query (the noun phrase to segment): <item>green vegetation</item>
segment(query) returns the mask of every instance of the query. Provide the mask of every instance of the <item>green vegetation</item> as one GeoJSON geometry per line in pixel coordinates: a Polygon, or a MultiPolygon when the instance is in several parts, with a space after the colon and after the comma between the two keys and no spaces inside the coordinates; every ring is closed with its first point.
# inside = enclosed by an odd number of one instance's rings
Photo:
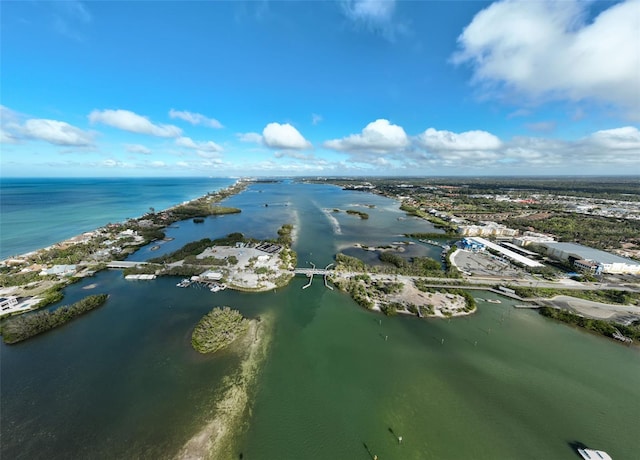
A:
{"type": "Polygon", "coordinates": [[[507,286],[514,290],[517,295],[523,298],[530,298],[534,297],[549,298],[559,295],[566,295],[592,301],[605,303],[627,305],[640,305],[640,293],[629,291],[605,290],[577,290],[563,289],[541,288],[533,288],[514,286],[507,286]]]}
{"type": "Polygon", "coordinates": [[[197,255],[201,253],[206,249],[214,244],[214,242],[208,238],[188,243],[178,250],[162,256],[150,259],[149,262],[163,264],[176,262],[182,260],[191,255],[197,255]]]}
{"type": "Polygon", "coordinates": [[[636,341],[640,340],[640,325],[636,324],[628,326],[620,325],[614,325],[607,321],[595,319],[586,318],[563,309],[557,309],[544,306],[537,311],[544,316],[587,329],[612,338],[617,328],[623,335],[636,341]]]}
{"type": "Polygon", "coordinates": [[[405,203],[401,203],[400,209],[408,214],[425,219],[432,223],[436,228],[440,228],[444,230],[448,234],[455,234],[457,229],[457,225],[451,223],[444,220],[440,218],[427,213],[423,211],[416,207],[409,205],[405,203]]]}
{"type": "Polygon", "coordinates": [[[61,291],[65,284],[58,284],[48,289],[42,294],[43,298],[36,304],[34,308],[38,309],[53,304],[62,300],[64,296],[61,291]]]}
{"type": "Polygon", "coordinates": [[[358,275],[346,280],[338,279],[333,281],[336,286],[341,290],[347,292],[357,304],[367,309],[373,309],[374,303],[368,294],[368,290],[371,280],[368,275],[358,275]]]}
{"type": "Polygon", "coordinates": [[[521,230],[528,230],[532,228],[538,232],[555,234],[561,241],[574,242],[602,249],[615,248],[626,242],[633,242],[640,243],[640,221],[628,219],[620,219],[578,214],[563,213],[550,216],[543,219],[531,217],[525,217],[511,218],[504,221],[504,225],[521,230]]]}
{"type": "Polygon", "coordinates": [[[455,265],[451,262],[451,256],[457,249],[457,245],[452,245],[446,254],[444,260],[446,276],[450,278],[461,278],[462,276],[460,272],[455,265]]]}
{"type": "Polygon", "coordinates": [[[234,246],[238,243],[246,243],[254,241],[253,239],[245,238],[243,234],[238,232],[233,233],[229,234],[225,237],[213,240],[212,245],[219,246],[234,246]]]}
{"type": "Polygon", "coordinates": [[[29,283],[36,281],[57,279],[57,276],[51,275],[41,277],[38,272],[34,272],[18,273],[10,274],[12,273],[0,274],[0,287],[19,286],[23,286],[29,283]]]}
{"type": "Polygon", "coordinates": [[[394,253],[387,251],[380,253],[379,259],[383,262],[388,263],[394,267],[385,266],[379,267],[369,267],[371,271],[382,273],[388,273],[412,276],[443,277],[445,274],[442,269],[441,263],[433,259],[426,257],[414,257],[409,261],[394,253]]]}
{"type": "Polygon", "coordinates": [[[130,267],[123,270],[123,276],[139,274],[155,274],[162,269],[162,266],[157,264],[151,263],[146,264],[142,264],[135,267],[130,267]]]}
{"type": "Polygon", "coordinates": [[[201,353],[211,353],[227,346],[235,340],[249,328],[249,321],[242,316],[237,310],[233,310],[228,307],[220,308],[216,307],[199,321],[192,334],[192,345],[195,350],[201,353]]]}
{"type": "Polygon", "coordinates": [[[406,237],[420,240],[421,239],[431,239],[446,238],[448,239],[457,235],[453,235],[446,233],[437,233],[431,232],[429,233],[417,233],[405,234],[406,237]]]}
{"type": "Polygon", "coordinates": [[[367,267],[365,263],[356,257],[348,256],[342,253],[338,253],[336,256],[336,260],[337,268],[344,271],[362,272],[366,271],[367,267]]]}
{"type": "Polygon", "coordinates": [[[278,231],[278,237],[277,242],[284,246],[289,246],[293,243],[292,238],[293,224],[284,224],[278,231]]]}
{"type": "Polygon", "coordinates": [[[69,306],[62,306],[53,311],[42,311],[11,318],[5,321],[2,327],[2,334],[4,342],[8,344],[13,344],[67,323],[76,317],[80,315],[96,308],[104,304],[108,297],[105,293],[86,297],[83,299],[69,306]]]}
{"type": "Polygon", "coordinates": [[[204,197],[188,203],[177,206],[171,210],[173,217],[176,221],[180,220],[184,220],[192,218],[200,218],[212,215],[218,215],[238,213],[242,211],[237,208],[218,206],[212,206],[209,201],[204,197]]]}
{"type": "Polygon", "coordinates": [[[352,215],[356,215],[360,217],[361,219],[365,220],[369,218],[369,215],[366,213],[361,211],[353,210],[350,209],[346,211],[346,213],[352,215]]]}
{"type": "Polygon", "coordinates": [[[442,269],[440,262],[427,257],[414,257],[410,261],[390,251],[384,251],[379,255],[379,259],[388,265],[376,266],[367,265],[359,259],[340,253],[336,254],[337,269],[343,271],[359,272],[393,274],[413,276],[444,277],[445,273],[442,269]]]}
{"type": "MultiPolygon", "coordinates": [[[[437,292],[442,293],[462,296],[465,300],[465,311],[470,312],[475,310],[477,306],[476,302],[473,296],[467,292],[462,289],[452,288],[434,288],[428,287],[428,281],[420,279],[414,279],[414,286],[418,289],[423,292],[428,292],[435,293],[437,292]]],[[[430,307],[433,309],[433,306],[430,307]]]]}

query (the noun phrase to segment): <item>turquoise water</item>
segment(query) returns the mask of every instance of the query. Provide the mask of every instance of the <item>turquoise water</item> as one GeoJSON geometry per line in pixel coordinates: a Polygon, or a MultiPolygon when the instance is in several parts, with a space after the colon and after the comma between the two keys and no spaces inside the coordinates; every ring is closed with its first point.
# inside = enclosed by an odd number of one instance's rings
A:
{"type": "Polygon", "coordinates": [[[0,258],[21,254],[44,247],[112,222],[118,222],[144,215],[151,207],[160,210],[223,188],[234,183],[233,179],[207,178],[86,178],[82,179],[72,178],[57,179],[39,178],[18,179],[14,178],[1,178],[0,183],[0,258]]]}
{"type": "MultiPolygon", "coordinates": [[[[149,282],[129,282],[116,271],[101,273],[65,290],[69,302],[89,293],[108,292],[112,294],[104,306],[58,329],[14,346],[1,345],[2,458],[171,458],[214,414],[215,402],[225,390],[225,378],[239,368],[239,359],[232,349],[206,358],[190,350],[190,331],[204,313],[217,305],[231,305],[250,317],[273,314],[274,327],[270,351],[252,395],[252,402],[242,430],[234,434],[237,456],[246,459],[371,459],[454,459],[577,458],[570,445],[577,442],[609,452],[616,460],[637,458],[640,449],[637,419],[640,408],[640,355],[639,351],[541,317],[533,311],[514,309],[505,298],[501,305],[482,303],[476,315],[450,320],[386,317],[360,309],[343,293],[327,290],[319,278],[306,291],[300,288],[308,281],[301,277],[277,292],[254,294],[225,291],[213,294],[205,290],[175,288],[176,279],[159,279],[149,282]],[[98,285],[92,290],[81,289],[93,282],[98,285]]],[[[352,243],[383,244],[399,240],[402,232],[432,231],[429,223],[414,219],[398,220],[397,204],[386,198],[324,186],[287,183],[254,185],[226,202],[243,210],[241,214],[207,219],[203,225],[183,222],[172,231],[178,246],[190,239],[241,231],[250,235],[274,237],[278,227],[287,222],[296,223],[299,266],[310,260],[320,267],[331,262],[336,250],[352,243]],[[351,208],[358,204],[375,204],[367,221],[339,212],[340,234],[322,209],[351,208]]],[[[144,258],[157,253],[145,248],[137,256],[144,258]]]]}

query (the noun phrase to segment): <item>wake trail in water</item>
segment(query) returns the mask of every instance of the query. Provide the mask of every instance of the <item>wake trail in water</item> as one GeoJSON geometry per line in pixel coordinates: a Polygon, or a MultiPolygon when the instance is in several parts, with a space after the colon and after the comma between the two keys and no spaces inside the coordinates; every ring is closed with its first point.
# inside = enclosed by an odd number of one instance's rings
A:
{"type": "Polygon", "coordinates": [[[321,210],[325,215],[331,224],[335,235],[341,235],[342,233],[341,227],[337,219],[332,215],[332,211],[328,209],[325,208],[321,210]]]}

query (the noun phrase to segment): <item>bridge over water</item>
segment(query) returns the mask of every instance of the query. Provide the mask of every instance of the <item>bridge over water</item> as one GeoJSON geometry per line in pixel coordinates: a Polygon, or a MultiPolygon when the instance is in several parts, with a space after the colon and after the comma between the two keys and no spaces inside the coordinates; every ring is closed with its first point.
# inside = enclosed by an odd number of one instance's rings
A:
{"type": "Polygon", "coordinates": [[[294,271],[295,274],[302,274],[307,276],[320,275],[325,276],[323,275],[327,275],[333,271],[328,269],[308,268],[296,268],[294,271]]]}
{"type": "Polygon", "coordinates": [[[323,269],[317,269],[314,263],[308,262],[313,268],[303,268],[299,267],[293,270],[295,274],[301,274],[306,276],[309,278],[309,282],[301,289],[307,289],[312,284],[314,275],[320,275],[324,277],[324,283],[327,288],[333,290],[333,287],[328,284],[327,276],[330,274],[331,270],[329,268],[334,264],[332,263],[328,265],[323,269]]]}

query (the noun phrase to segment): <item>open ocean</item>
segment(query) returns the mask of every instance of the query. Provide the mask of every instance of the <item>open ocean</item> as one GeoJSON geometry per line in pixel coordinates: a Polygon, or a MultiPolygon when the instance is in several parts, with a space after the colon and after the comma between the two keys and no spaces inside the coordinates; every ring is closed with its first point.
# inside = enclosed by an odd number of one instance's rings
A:
{"type": "Polygon", "coordinates": [[[221,178],[3,178],[0,182],[0,259],[39,249],[112,222],[118,222],[144,215],[152,206],[157,211],[226,187],[234,183],[235,179],[221,178]]]}

